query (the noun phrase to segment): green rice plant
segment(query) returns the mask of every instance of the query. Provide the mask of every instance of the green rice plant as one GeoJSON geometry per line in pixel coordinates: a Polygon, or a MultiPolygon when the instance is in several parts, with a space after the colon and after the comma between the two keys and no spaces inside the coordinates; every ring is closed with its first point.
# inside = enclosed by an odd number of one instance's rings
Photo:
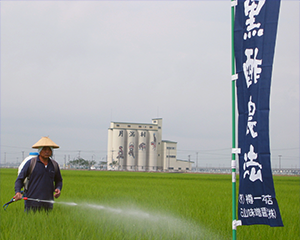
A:
{"type": "MultiPolygon", "coordinates": [[[[0,239],[138,239],[232,239],[231,220],[231,175],[193,174],[125,172],[91,171],[62,170],[63,182],[64,183],[61,197],[54,203],[54,210],[50,212],[24,213],[24,206],[22,201],[12,203],[6,211],[0,209],[0,239]],[[72,202],[78,205],[67,205],[72,202]]],[[[259,225],[237,227],[237,239],[287,239],[297,239],[299,235],[299,204],[300,194],[298,177],[274,176],[277,198],[285,227],[275,228],[259,225]]],[[[14,194],[14,183],[17,173],[17,169],[0,169],[0,201],[2,205],[11,199],[14,194]]]]}
{"type": "Polygon", "coordinates": [[[273,177],[275,188],[276,198],[278,202],[281,215],[283,221],[284,227],[271,227],[264,225],[255,225],[238,227],[237,232],[237,239],[250,239],[251,237],[254,239],[291,239],[300,239],[300,180],[299,176],[275,176],[273,177]]]}

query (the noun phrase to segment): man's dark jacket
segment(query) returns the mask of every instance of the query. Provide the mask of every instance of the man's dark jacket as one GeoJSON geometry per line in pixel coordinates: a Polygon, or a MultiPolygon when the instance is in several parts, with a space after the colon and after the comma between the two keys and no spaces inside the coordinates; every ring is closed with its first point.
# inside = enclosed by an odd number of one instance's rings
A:
{"type": "MultiPolygon", "coordinates": [[[[54,189],[62,189],[62,178],[59,167],[58,167],[56,172],[53,164],[51,160],[48,161],[47,167],[41,162],[38,155],[35,167],[31,174],[27,192],[26,193],[26,197],[35,199],[44,200],[53,200],[54,189]]],[[[15,185],[15,193],[20,192],[23,186],[23,182],[25,178],[29,175],[29,168],[31,160],[29,160],[24,166],[16,180],[15,185]]],[[[50,203],[26,200],[25,203],[25,208],[35,207],[39,207],[52,208],[54,204],[50,203]]]]}

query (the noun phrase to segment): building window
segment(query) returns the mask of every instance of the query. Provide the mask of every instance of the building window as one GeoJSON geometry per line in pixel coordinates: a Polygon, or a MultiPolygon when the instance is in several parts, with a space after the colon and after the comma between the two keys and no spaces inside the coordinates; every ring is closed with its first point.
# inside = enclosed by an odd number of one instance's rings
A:
{"type": "Polygon", "coordinates": [[[118,127],[119,127],[119,124],[115,125],[118,127]]]}
{"type": "Polygon", "coordinates": [[[175,147],[167,147],[167,149],[175,149],[175,147]]]}
{"type": "Polygon", "coordinates": [[[153,128],[151,125],[149,128],[153,128]]]}
{"type": "Polygon", "coordinates": [[[131,125],[127,125],[127,127],[131,127],[131,125]]]}

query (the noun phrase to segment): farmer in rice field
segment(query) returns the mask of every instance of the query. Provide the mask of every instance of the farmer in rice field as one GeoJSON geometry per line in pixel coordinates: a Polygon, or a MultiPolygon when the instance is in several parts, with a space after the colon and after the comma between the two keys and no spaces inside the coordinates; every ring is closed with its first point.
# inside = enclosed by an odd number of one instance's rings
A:
{"type": "Polygon", "coordinates": [[[25,196],[29,199],[25,201],[25,211],[32,210],[51,210],[53,207],[53,197],[57,198],[60,196],[62,187],[62,178],[59,167],[57,162],[52,159],[53,151],[54,148],[59,148],[59,146],[52,141],[49,137],[43,137],[36,143],[31,147],[38,149],[39,155],[35,158],[33,158],[26,163],[17,178],[15,182],[15,197],[14,197],[16,201],[22,199],[21,189],[24,185],[24,198],[25,196]],[[26,182],[28,179],[28,185],[26,182]]]}

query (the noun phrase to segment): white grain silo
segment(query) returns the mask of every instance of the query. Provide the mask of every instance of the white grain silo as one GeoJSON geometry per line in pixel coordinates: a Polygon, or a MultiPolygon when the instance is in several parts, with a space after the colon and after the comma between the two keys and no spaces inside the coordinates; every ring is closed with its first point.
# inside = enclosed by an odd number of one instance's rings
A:
{"type": "Polygon", "coordinates": [[[148,140],[148,131],[146,130],[138,130],[138,142],[137,159],[137,170],[140,171],[145,171],[146,169],[147,150],[148,147],[149,149],[148,140]]]}
{"type": "Polygon", "coordinates": [[[153,130],[149,131],[148,130],[149,136],[149,142],[148,144],[149,148],[148,155],[149,153],[148,164],[148,170],[151,171],[156,171],[157,169],[157,131],[151,131],[153,130]]]}
{"type": "Polygon", "coordinates": [[[112,164],[113,164],[115,169],[123,170],[125,168],[126,164],[126,160],[125,156],[126,152],[126,130],[124,129],[114,128],[113,131],[113,142],[111,150],[113,158],[112,156],[113,161],[112,164]]]}
{"type": "Polygon", "coordinates": [[[127,158],[126,165],[126,169],[130,171],[134,171],[136,166],[137,152],[137,131],[133,129],[127,129],[127,155],[126,153],[127,158]]]}

